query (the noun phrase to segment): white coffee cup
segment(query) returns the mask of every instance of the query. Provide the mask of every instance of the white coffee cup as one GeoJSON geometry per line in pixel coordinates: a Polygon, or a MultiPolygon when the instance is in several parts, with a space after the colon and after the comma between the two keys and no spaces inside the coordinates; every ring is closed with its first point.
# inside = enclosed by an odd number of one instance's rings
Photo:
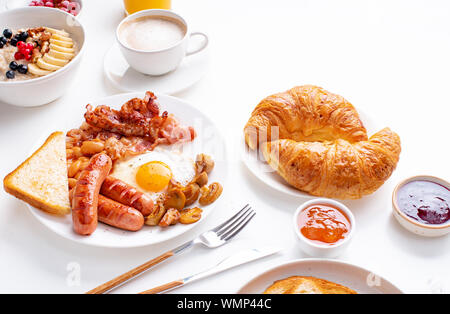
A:
{"type": "Polygon", "coordinates": [[[208,39],[207,35],[201,32],[190,32],[187,22],[179,15],[171,11],[158,9],[151,9],[137,12],[126,17],[118,26],[116,30],[116,37],[123,55],[130,66],[137,71],[145,74],[157,76],[168,73],[176,69],[185,57],[195,54],[205,49],[208,44],[208,39]],[[184,37],[174,45],[164,49],[147,51],[132,48],[121,40],[120,31],[123,24],[138,18],[148,16],[155,16],[172,18],[184,25],[186,30],[184,37]],[[193,49],[189,49],[189,39],[195,36],[199,36],[203,37],[202,43],[197,47],[193,49]]]}

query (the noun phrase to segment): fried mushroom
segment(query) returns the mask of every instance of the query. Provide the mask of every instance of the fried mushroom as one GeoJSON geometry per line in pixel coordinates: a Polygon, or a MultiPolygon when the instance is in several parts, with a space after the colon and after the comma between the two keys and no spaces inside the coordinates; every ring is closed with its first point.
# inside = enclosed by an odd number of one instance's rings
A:
{"type": "Polygon", "coordinates": [[[168,226],[177,224],[180,219],[181,215],[179,211],[178,210],[173,208],[169,208],[161,220],[158,225],[162,227],[168,227],[168,226]]]}
{"type": "Polygon", "coordinates": [[[166,209],[164,206],[161,201],[157,201],[156,203],[155,201],[155,209],[150,215],[146,217],[145,222],[145,224],[150,226],[154,226],[158,225],[162,218],[165,214],[166,213],[166,209]]]}
{"type": "Polygon", "coordinates": [[[208,182],[208,176],[206,172],[202,172],[196,176],[193,181],[193,182],[197,184],[201,187],[207,184],[208,182]]]}
{"type": "Polygon", "coordinates": [[[185,195],[180,188],[172,188],[167,194],[165,198],[164,205],[167,208],[172,208],[176,209],[181,210],[185,207],[186,198],[185,195]]]}
{"type": "Polygon", "coordinates": [[[214,166],[214,162],[212,158],[208,155],[204,154],[198,154],[196,157],[195,168],[196,166],[196,173],[199,174],[203,172],[205,172],[208,174],[213,170],[214,166]]]}
{"type": "Polygon", "coordinates": [[[179,222],[183,224],[191,224],[196,222],[200,220],[201,218],[202,213],[202,209],[201,209],[197,207],[193,207],[195,208],[185,209],[180,212],[180,217],[179,222]]]}
{"type": "Polygon", "coordinates": [[[183,192],[186,198],[185,205],[185,206],[189,206],[196,202],[200,194],[200,186],[196,183],[192,183],[190,184],[184,188],[183,187],[183,192]]]}
{"type": "Polygon", "coordinates": [[[211,204],[219,198],[223,190],[223,188],[220,184],[220,183],[215,182],[207,186],[203,186],[200,191],[201,195],[199,199],[199,204],[203,206],[209,205],[211,204]]]}

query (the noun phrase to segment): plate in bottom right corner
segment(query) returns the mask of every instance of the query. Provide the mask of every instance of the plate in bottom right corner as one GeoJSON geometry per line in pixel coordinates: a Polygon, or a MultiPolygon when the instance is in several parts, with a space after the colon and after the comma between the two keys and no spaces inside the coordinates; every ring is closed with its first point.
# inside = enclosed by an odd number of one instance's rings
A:
{"type": "Polygon", "coordinates": [[[330,281],[347,287],[354,290],[359,294],[404,294],[401,290],[388,280],[364,268],[345,262],[327,259],[304,259],[300,260],[296,260],[281,264],[266,271],[256,276],[240,288],[237,292],[239,294],[261,294],[276,281],[292,276],[310,276],[330,281]]]}

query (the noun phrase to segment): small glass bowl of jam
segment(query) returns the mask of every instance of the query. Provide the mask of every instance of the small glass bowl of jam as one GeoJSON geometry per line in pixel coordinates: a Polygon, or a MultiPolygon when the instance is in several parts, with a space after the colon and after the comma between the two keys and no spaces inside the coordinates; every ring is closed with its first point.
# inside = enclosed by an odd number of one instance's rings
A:
{"type": "Polygon", "coordinates": [[[442,179],[431,176],[414,176],[400,182],[395,188],[393,192],[392,199],[393,214],[399,223],[408,230],[414,233],[422,236],[433,237],[441,236],[450,233],[450,183],[442,179]]]}
{"type": "Polygon", "coordinates": [[[316,257],[335,257],[341,254],[348,246],[355,230],[355,220],[353,214],[346,206],[339,202],[329,199],[323,198],[319,198],[306,202],[298,207],[294,215],[293,222],[295,232],[300,241],[299,242],[300,248],[309,255],[316,257]]]}

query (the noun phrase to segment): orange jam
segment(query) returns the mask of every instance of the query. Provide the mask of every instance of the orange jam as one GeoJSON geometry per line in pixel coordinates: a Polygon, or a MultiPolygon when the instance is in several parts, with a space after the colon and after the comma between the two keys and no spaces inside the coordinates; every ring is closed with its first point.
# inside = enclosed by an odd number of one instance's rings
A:
{"type": "Polygon", "coordinates": [[[300,230],[303,236],[310,240],[319,244],[328,244],[330,245],[335,244],[344,239],[346,235],[350,232],[351,225],[346,215],[339,209],[327,204],[315,204],[306,208],[299,213],[298,222],[300,230]]]}

